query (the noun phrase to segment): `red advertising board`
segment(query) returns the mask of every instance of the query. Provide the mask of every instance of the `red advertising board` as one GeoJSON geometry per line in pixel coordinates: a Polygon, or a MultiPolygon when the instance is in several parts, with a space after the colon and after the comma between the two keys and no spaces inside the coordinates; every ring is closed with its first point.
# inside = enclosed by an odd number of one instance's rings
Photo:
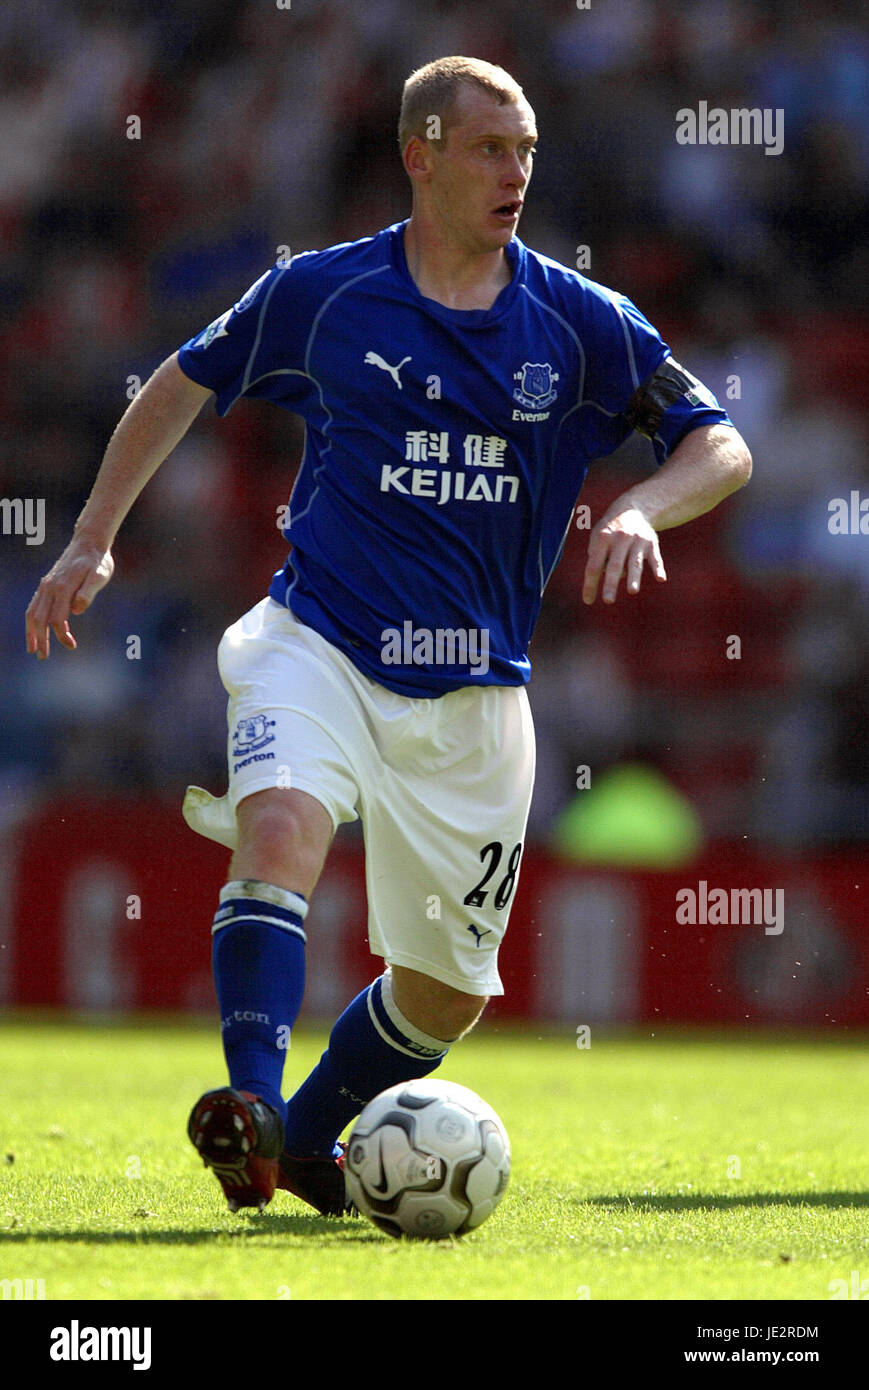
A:
{"type": "MultiPolygon", "coordinates": [[[[531,847],[526,852],[500,963],[507,995],[491,1007],[499,1016],[620,1024],[664,1022],[837,1027],[869,1025],[869,942],[864,928],[869,854],[853,850],[796,861],[724,847],[706,852],[688,873],[638,873],[567,865],[531,847]]],[[[93,1010],[173,1010],[208,1012],[215,1007],[210,968],[211,922],[228,863],[228,852],[187,830],[175,805],[153,800],[85,797],[43,804],[16,830],[4,847],[12,909],[3,931],[0,993],[7,1004],[93,1010]]],[[[367,953],[364,860],[360,841],[341,834],[312,901],[308,919],[309,971],[305,1011],[312,1018],[331,1019],[380,967],[367,953]]]]}

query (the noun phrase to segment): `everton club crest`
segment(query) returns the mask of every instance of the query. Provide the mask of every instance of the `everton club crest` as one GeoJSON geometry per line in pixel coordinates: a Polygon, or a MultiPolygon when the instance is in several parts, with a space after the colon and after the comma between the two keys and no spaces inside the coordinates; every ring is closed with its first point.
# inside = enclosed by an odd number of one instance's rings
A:
{"type": "Polygon", "coordinates": [[[525,362],[521,369],[513,374],[513,379],[518,383],[513,392],[513,398],[526,409],[537,411],[544,409],[556,399],[558,394],[553,385],[559,380],[559,375],[553,371],[550,363],[533,363],[525,362]]]}
{"type": "Polygon", "coordinates": [[[275,725],[276,721],[263,714],[259,714],[249,718],[243,718],[238,721],[233,736],[234,743],[233,752],[234,756],[255,751],[275,741],[275,736],[268,731],[275,725]]]}

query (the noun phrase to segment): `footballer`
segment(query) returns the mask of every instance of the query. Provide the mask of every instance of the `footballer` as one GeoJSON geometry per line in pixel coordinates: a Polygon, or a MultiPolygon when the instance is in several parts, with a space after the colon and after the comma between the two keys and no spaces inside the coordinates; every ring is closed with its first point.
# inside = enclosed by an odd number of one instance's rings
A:
{"type": "Polygon", "coordinates": [[[666,579],[657,533],[707,512],[750,478],[750,452],[712,394],[671,358],[667,345],[630,300],[527,248],[516,235],[530,180],[537,136],[534,114],[518,83],[502,69],[468,57],[447,57],[414,71],[404,86],[398,138],[413,197],[410,218],[362,240],[296,256],[271,268],[229,309],[164,362],[122,416],[68,547],[37,589],[27,611],[27,651],[45,659],[52,634],[68,649],[77,646],[69,625],[111,578],[113,539],[138,494],[213,395],[220,416],[241,396],[270,400],[306,422],[304,454],[283,527],[291,552],[260,603],[226,630],[217,655],[228,697],[229,792],[219,799],[191,786],[183,806],[188,825],[233,850],[213,924],[213,967],[229,1081],[196,1101],[187,1127],[191,1141],[220,1182],[231,1208],[265,1206],[281,1186],[327,1215],[346,1210],[341,1131],[372,1097],[396,1083],[432,1073],[502,987],[496,961],[519,871],[534,773],[534,735],[526,692],[529,640],[589,465],[637,431],[650,440],[658,469],[615,499],[590,533],[583,601],[638,593],[643,573],[666,579]],[[288,1042],[303,998],[308,907],[337,827],[359,817],[364,828],[370,948],[386,967],[337,1019],[320,1063],[285,1102],[281,1083],[288,1042]]]}

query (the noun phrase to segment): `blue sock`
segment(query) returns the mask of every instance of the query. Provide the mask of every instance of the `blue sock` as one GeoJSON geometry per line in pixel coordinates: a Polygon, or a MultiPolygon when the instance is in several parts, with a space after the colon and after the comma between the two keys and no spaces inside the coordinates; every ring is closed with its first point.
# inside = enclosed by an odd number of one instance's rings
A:
{"type": "Polygon", "coordinates": [[[284,1148],[295,1156],[331,1155],[339,1134],[375,1095],[399,1082],[422,1077],[437,1069],[446,1054],[449,1044],[424,1034],[401,1015],[392,998],[391,971],[387,971],[354,999],[333,1027],[328,1048],[315,1069],[287,1103],[284,1148]]]}
{"type": "Polygon", "coordinates": [[[255,879],[229,882],[222,890],[213,928],[213,970],[221,1017],[222,1040],[232,1088],[254,1093],[276,1108],[283,1119],[285,1105],[281,1096],[281,1081],[286,1052],[303,997],[305,973],[305,934],[303,924],[308,904],[302,896],[255,879]]]}

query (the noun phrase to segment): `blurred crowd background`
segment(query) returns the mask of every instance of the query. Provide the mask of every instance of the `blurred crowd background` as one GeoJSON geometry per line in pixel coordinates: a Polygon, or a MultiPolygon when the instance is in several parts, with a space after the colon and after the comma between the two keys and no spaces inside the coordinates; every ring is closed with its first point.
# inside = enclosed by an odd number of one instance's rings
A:
{"type": "MultiPolygon", "coordinates": [[[[583,11],[570,0],[291,0],[123,0],[32,0],[0,11],[0,193],[2,329],[0,496],[45,498],[47,529],[43,545],[1,537],[4,702],[0,750],[0,815],[13,819],[37,792],[117,789],[180,798],[187,781],[225,789],[224,698],[214,654],[222,630],[262,595],[286,551],[275,521],[301,461],[301,424],[275,407],[240,402],[223,422],[209,408],[142,497],[117,540],[117,577],[75,629],[81,648],[40,665],[24,656],[23,613],[36,582],[65,545],[132,384],[235,300],[280,255],[364,236],[408,215],[409,199],[395,134],[402,81],[416,66],[446,53],[467,53],[505,65],[523,85],[539,119],[540,150],[520,235],[533,248],[574,266],[578,246],[589,247],[588,275],[627,294],[663,333],[675,356],[717,393],[753,450],[753,482],[711,516],[662,537],[670,583],[605,611],[578,598],[588,531],[572,532],[531,651],[540,765],[530,832],[546,843],[576,796],[576,770],[642,761],[695,806],[707,837],[789,847],[864,840],[869,832],[869,535],[832,535],[828,523],[832,498],[869,497],[865,411],[869,182],[869,42],[861,5],[840,0],[595,0],[583,11]],[[676,112],[708,105],[783,109],[784,151],[676,143],[676,112]],[[127,659],[129,635],[141,637],[141,659],[127,659]],[[739,637],[742,654],[726,656],[729,637],[739,637]]],[[[593,515],[654,464],[648,443],[635,439],[591,473],[583,498],[593,515]]]]}

